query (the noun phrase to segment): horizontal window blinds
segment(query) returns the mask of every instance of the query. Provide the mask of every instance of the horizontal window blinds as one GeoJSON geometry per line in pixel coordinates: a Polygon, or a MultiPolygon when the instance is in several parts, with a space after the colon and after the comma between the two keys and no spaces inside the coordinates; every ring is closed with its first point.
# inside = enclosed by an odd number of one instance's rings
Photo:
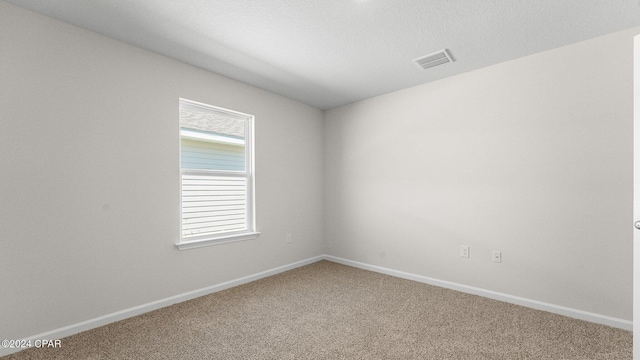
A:
{"type": "Polygon", "coordinates": [[[182,212],[183,216],[182,227],[183,237],[210,234],[217,234],[225,232],[247,230],[247,181],[245,177],[222,176],[209,176],[182,174],[182,212]]]}

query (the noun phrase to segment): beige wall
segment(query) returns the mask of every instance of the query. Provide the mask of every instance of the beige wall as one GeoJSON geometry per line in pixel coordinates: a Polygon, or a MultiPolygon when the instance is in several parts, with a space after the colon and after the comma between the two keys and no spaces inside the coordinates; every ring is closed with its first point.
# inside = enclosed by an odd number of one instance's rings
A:
{"type": "Polygon", "coordinates": [[[621,319],[632,320],[632,83],[633,37],[640,29],[633,29],[567,46],[330,110],[325,115],[325,135],[326,247],[329,255],[621,319]],[[491,263],[491,251],[502,251],[503,264],[491,263]],[[470,245],[469,259],[459,257],[460,245],[470,245]]]}
{"type": "Polygon", "coordinates": [[[4,278],[0,295],[0,339],[31,336],[129,308],[323,254],[323,191],[322,112],[276,95],[0,2],[0,273],[4,278]],[[255,115],[257,222],[261,236],[254,240],[183,251],[174,248],[179,236],[179,144],[178,101],[181,97],[255,115]],[[293,244],[285,244],[286,234],[293,233],[293,244]]]}

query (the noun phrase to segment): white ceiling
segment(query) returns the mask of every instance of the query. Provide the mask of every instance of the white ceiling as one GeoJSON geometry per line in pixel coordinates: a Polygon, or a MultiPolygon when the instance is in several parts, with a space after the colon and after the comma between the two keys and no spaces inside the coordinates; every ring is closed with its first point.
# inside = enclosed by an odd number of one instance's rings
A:
{"type": "Polygon", "coordinates": [[[327,109],[572,43],[640,25],[640,2],[636,0],[299,0],[28,0],[5,0],[5,1],[102,34],[265,89],[322,109],[327,109]],[[413,59],[447,48],[456,61],[423,71],[413,59]]]}

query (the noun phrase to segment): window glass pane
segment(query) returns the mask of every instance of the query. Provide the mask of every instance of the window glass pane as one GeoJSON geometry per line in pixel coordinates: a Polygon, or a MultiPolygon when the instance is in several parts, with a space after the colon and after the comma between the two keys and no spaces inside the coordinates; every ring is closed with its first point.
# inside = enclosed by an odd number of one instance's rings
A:
{"type": "Polygon", "coordinates": [[[194,104],[182,103],[180,109],[181,145],[181,167],[193,169],[246,171],[245,158],[245,142],[247,121],[244,117],[210,108],[205,108],[194,104]]]}
{"type": "Polygon", "coordinates": [[[187,104],[182,104],[180,108],[180,127],[184,129],[189,129],[201,132],[215,134],[238,139],[244,139],[246,132],[246,124],[245,117],[241,116],[234,116],[234,114],[218,111],[214,109],[204,108],[195,105],[187,104]]]}
{"type": "Polygon", "coordinates": [[[244,144],[226,144],[221,142],[207,141],[201,141],[183,137],[181,139],[181,167],[189,169],[223,170],[230,171],[245,171],[245,149],[244,144]]]}

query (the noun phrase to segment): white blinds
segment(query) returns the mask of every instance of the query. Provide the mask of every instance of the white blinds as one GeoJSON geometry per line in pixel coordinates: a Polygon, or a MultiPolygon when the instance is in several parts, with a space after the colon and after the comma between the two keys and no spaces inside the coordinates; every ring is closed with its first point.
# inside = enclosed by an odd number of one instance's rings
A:
{"type": "Polygon", "coordinates": [[[243,177],[227,176],[192,175],[183,173],[182,178],[182,237],[215,234],[226,232],[247,230],[247,179],[243,177]]]}

